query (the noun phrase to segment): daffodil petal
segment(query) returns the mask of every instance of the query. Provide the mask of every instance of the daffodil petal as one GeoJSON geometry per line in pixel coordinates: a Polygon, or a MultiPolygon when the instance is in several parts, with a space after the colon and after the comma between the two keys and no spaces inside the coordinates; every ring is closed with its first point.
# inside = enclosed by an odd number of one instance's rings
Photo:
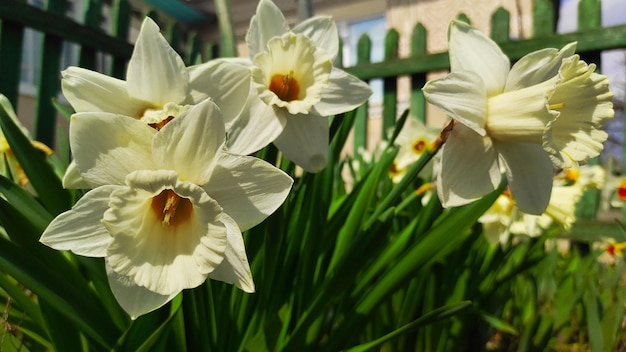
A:
{"type": "Polygon", "coordinates": [[[242,234],[235,221],[227,216],[223,216],[222,221],[227,230],[228,245],[225,250],[224,259],[217,267],[214,271],[209,274],[209,278],[225,282],[230,284],[234,284],[245,292],[250,293],[255,292],[255,287],[247,257],[242,234]]]}
{"type": "Polygon", "coordinates": [[[482,81],[489,96],[501,93],[503,91],[510,68],[510,61],[495,42],[480,31],[460,21],[452,21],[449,28],[449,49],[451,72],[464,71],[470,71],[475,73],[478,79],[482,81]]]}
{"type": "Polygon", "coordinates": [[[256,14],[252,17],[248,31],[245,38],[248,48],[250,58],[254,58],[256,54],[267,50],[266,44],[272,37],[279,36],[289,31],[289,26],[284,16],[280,10],[272,1],[266,0],[261,0],[258,5],[256,10],[256,14]]]}
{"type": "Polygon", "coordinates": [[[286,126],[283,131],[276,139],[274,143],[283,154],[286,157],[308,172],[319,172],[326,166],[328,159],[329,127],[327,118],[318,116],[311,114],[305,115],[299,114],[288,117],[286,126]]]}
{"type": "Polygon", "coordinates": [[[85,180],[94,187],[111,184],[123,185],[126,175],[133,171],[144,169],[150,170],[154,168],[150,147],[151,140],[156,131],[139,120],[124,116],[100,112],[98,113],[78,113],[73,115],[70,126],[70,143],[78,169],[85,180]]]}
{"type": "Polygon", "coordinates": [[[501,178],[498,162],[498,156],[490,141],[463,125],[456,124],[441,150],[441,162],[437,180],[437,189],[439,197],[445,207],[451,207],[465,205],[483,196],[496,189],[500,182],[501,178]]]}
{"type": "Polygon", "coordinates": [[[58,216],[51,222],[42,235],[40,242],[48,246],[57,250],[69,250],[76,254],[91,257],[105,257],[107,247],[112,240],[111,236],[101,222],[104,212],[108,209],[110,194],[122,186],[101,186],[87,193],[74,205],[72,209],[63,213],[58,216]]]}
{"type": "Polygon", "coordinates": [[[548,48],[541,50],[535,51],[524,56],[514,64],[509,73],[504,91],[510,91],[517,90],[535,85],[554,77],[558,72],[564,58],[574,55],[576,47],[576,42],[565,45],[561,50],[552,48],[548,48]]]}
{"type": "Polygon", "coordinates": [[[548,155],[543,149],[541,145],[528,143],[497,143],[496,148],[498,152],[502,157],[506,170],[507,180],[514,200],[517,206],[522,212],[530,214],[539,215],[544,212],[549,202],[552,188],[554,171],[552,163],[548,155]]]}
{"type": "Polygon", "coordinates": [[[154,138],[152,146],[154,159],[157,165],[162,168],[176,170],[181,180],[187,180],[196,184],[203,184],[208,180],[215,155],[222,147],[225,139],[225,130],[219,109],[211,100],[207,99],[203,102],[194,106],[184,115],[174,119],[165,126],[154,138]]]}
{"type": "Polygon", "coordinates": [[[159,28],[152,19],[146,17],[143,23],[130,60],[128,64],[127,77],[127,88],[130,96],[136,99],[148,101],[160,108],[168,102],[179,103],[184,101],[188,92],[189,77],[183,61],[160,33],[159,28]]]}
{"type": "Polygon", "coordinates": [[[120,275],[132,277],[136,285],[142,286],[162,295],[171,295],[187,288],[193,288],[203,283],[208,275],[222,262],[227,243],[226,228],[219,220],[223,209],[198,186],[188,182],[179,181],[177,172],[168,170],[136,171],[127,177],[128,186],[115,191],[111,195],[109,208],[104,214],[102,222],[114,239],[107,249],[107,256],[110,267],[120,275]],[[167,221],[161,213],[161,206],[157,197],[166,190],[180,199],[167,221]]]}
{"type": "Polygon", "coordinates": [[[249,155],[263,148],[273,142],[282,132],[286,124],[286,119],[291,117],[287,112],[264,103],[256,94],[256,89],[250,88],[253,90],[248,97],[246,104],[241,114],[234,121],[227,121],[227,147],[230,152],[242,155],[249,155]]]}
{"type": "Polygon", "coordinates": [[[237,117],[244,106],[248,96],[250,88],[250,69],[239,64],[221,60],[213,60],[203,64],[191,67],[188,69],[190,77],[190,84],[192,99],[192,104],[196,104],[209,97],[217,104],[220,109],[225,120],[231,120],[237,117]]]}
{"type": "Polygon", "coordinates": [[[321,116],[329,116],[338,114],[352,110],[364,103],[371,95],[372,91],[368,84],[351,75],[340,69],[333,68],[330,75],[327,87],[322,91],[321,100],[314,107],[321,116]]]}
{"type": "Polygon", "coordinates": [[[93,188],[89,183],[82,178],[74,160],[72,160],[68,166],[62,180],[62,184],[64,188],[69,189],[89,189],[93,188]]]}
{"type": "Polygon", "coordinates": [[[209,181],[204,187],[205,191],[220,204],[226,214],[235,220],[239,228],[244,231],[258,224],[275,211],[283,202],[290,191],[293,180],[289,176],[279,169],[260,159],[226,153],[221,153],[214,170],[209,181]]]}
{"type": "Polygon", "coordinates": [[[145,109],[152,105],[147,102],[131,98],[128,93],[126,82],[97,72],[77,67],[70,67],[62,72],[62,86],[63,94],[76,112],[106,112],[135,117],[139,117],[145,109]]]}
{"type": "Polygon", "coordinates": [[[305,20],[291,30],[295,33],[301,33],[309,37],[315,44],[319,48],[323,48],[333,61],[337,55],[339,44],[339,36],[336,24],[332,17],[328,16],[316,16],[305,20]]]}
{"type": "Polygon", "coordinates": [[[105,265],[108,280],[111,290],[117,301],[124,310],[133,320],[142,315],[158,309],[175,297],[178,293],[167,295],[162,295],[147,289],[147,288],[136,285],[130,277],[120,275],[111,269],[108,264],[105,265]]]}
{"type": "Polygon", "coordinates": [[[481,78],[471,71],[461,71],[459,72],[453,72],[442,78],[430,81],[423,87],[423,92],[428,102],[436,106],[461,123],[470,128],[483,137],[486,133],[484,128],[487,111],[487,96],[485,86],[481,84],[481,78]]]}

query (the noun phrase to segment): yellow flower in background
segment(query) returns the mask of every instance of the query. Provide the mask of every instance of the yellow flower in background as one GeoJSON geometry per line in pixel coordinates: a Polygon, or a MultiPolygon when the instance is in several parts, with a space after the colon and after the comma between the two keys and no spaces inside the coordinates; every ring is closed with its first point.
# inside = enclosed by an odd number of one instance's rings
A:
{"type": "Polygon", "coordinates": [[[449,26],[449,48],[451,73],[444,77],[427,83],[423,90],[428,101],[440,108],[457,121],[441,151],[441,168],[437,182],[439,196],[445,206],[460,206],[477,199],[494,190],[501,181],[501,168],[505,170],[511,194],[520,210],[532,214],[540,214],[548,207],[552,185],[553,164],[560,168],[573,167],[599,154],[607,134],[600,129],[603,123],[614,116],[607,76],[594,73],[595,65],[588,65],[575,54],[575,43],[568,44],[562,50],[546,49],[527,54],[511,67],[509,60],[495,42],[477,30],[462,22],[454,21],[449,26]]]}
{"type": "MultiPolygon", "coordinates": [[[[408,117],[401,131],[395,140],[395,144],[399,146],[398,153],[391,167],[390,174],[393,182],[397,183],[403,178],[410,165],[417,161],[425,151],[430,150],[433,142],[437,137],[439,132],[434,129],[426,127],[424,124],[415,118],[408,117]]],[[[430,174],[422,173],[422,177],[429,178],[430,174]]],[[[429,167],[428,170],[433,171],[429,167]]]]}
{"type": "Polygon", "coordinates": [[[605,173],[604,169],[597,165],[585,165],[578,168],[564,170],[553,178],[553,187],[550,200],[545,212],[540,215],[528,214],[520,211],[510,193],[506,192],[500,196],[492,206],[479,220],[483,225],[484,233],[488,241],[493,244],[499,242],[503,244],[507,242],[511,235],[535,237],[539,236],[555,225],[566,234],[576,220],[576,207],[585,190],[591,188],[600,189],[604,186],[605,173]]]}
{"type": "MultiPolygon", "coordinates": [[[[186,67],[182,59],[162,36],[156,23],[147,16],[142,25],[130,60],[128,64],[126,80],[121,80],[82,68],[71,67],[62,72],[62,87],[64,95],[76,112],[104,112],[128,116],[138,119],[158,130],[171,120],[207,98],[211,98],[220,108],[223,116],[233,118],[240,113],[248,95],[250,83],[250,71],[238,65],[221,61],[212,61],[196,66],[186,67]]],[[[64,187],[69,188],[92,188],[79,177],[74,162],[69,167],[64,180],[64,187]]]]}
{"type": "Polygon", "coordinates": [[[252,19],[246,37],[250,60],[235,59],[231,60],[250,67],[252,74],[251,92],[242,114],[234,121],[227,120],[228,148],[236,153],[247,155],[257,151],[273,142],[286,157],[307,171],[318,172],[326,166],[328,155],[329,116],[353,110],[364,102],[372,93],[369,85],[332,65],[339,50],[339,39],[336,25],[332,18],[319,16],[313,17],[290,29],[284,16],[271,0],[261,0],[252,19]]]}
{"type": "Polygon", "coordinates": [[[254,292],[254,287],[241,232],[258,224],[281,205],[290,190],[293,180],[282,171],[257,158],[231,154],[224,150],[225,131],[218,107],[208,98],[169,122],[158,132],[141,121],[127,116],[104,113],[77,113],[71,119],[70,142],[80,176],[95,187],[84,195],[72,209],[56,217],[45,230],[40,241],[53,248],[91,257],[104,257],[110,286],[120,305],[133,317],[149,312],[163,305],[184,289],[196,287],[209,278],[234,284],[246,292],[254,292]]]}
{"type": "MultiPolygon", "coordinates": [[[[28,179],[17,159],[10,147],[1,129],[0,132],[0,175],[12,180],[21,187],[27,189],[30,193],[35,193],[35,191],[30,184],[28,179]]],[[[30,133],[20,122],[10,102],[4,95],[0,94],[0,106],[16,124],[24,135],[31,140],[30,133]]],[[[33,146],[49,157],[54,152],[47,146],[40,142],[30,140],[33,146]]]]}

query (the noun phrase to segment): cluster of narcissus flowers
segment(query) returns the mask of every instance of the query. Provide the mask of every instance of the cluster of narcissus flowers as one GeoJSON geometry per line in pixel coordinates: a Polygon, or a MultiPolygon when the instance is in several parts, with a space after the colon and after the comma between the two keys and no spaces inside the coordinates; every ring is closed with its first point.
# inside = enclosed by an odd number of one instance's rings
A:
{"type": "Polygon", "coordinates": [[[283,16],[270,0],[261,0],[247,37],[253,61],[247,66],[240,61],[216,60],[188,68],[161,34],[157,25],[149,17],[144,20],[129,63],[125,81],[73,66],[63,72],[62,86],[64,94],[76,112],[70,122],[70,144],[74,158],[64,177],[64,187],[91,189],[68,211],[56,217],[42,235],[41,242],[55,249],[68,250],[80,255],[104,258],[111,290],[122,307],[134,318],[163,305],[184,289],[197,287],[208,278],[234,284],[246,292],[255,290],[241,232],[260,223],[281,205],[290,191],[293,179],[265,161],[247,155],[275,142],[285,155],[308,171],[319,171],[325,166],[328,143],[328,116],[348,111],[361,104],[372,93],[366,84],[331,66],[338,49],[337,29],[331,18],[313,18],[289,31],[283,16]]]}
{"type": "Polygon", "coordinates": [[[511,235],[537,237],[554,227],[561,231],[565,237],[576,220],[576,206],[586,189],[592,189],[601,190],[605,181],[605,170],[599,165],[584,165],[579,167],[563,170],[554,177],[551,197],[548,205],[544,213],[540,215],[527,214],[518,209],[509,191],[505,191],[479,219],[483,225],[484,235],[491,244],[499,243],[506,246],[511,235]]]}
{"type": "Polygon", "coordinates": [[[451,73],[444,77],[427,83],[423,89],[427,100],[449,114],[455,121],[441,152],[437,176],[438,194],[444,206],[460,206],[479,198],[496,189],[501,181],[501,172],[505,171],[511,195],[517,207],[525,213],[541,214],[549,204],[554,168],[568,168],[576,166],[599,154],[608,135],[601,128],[603,123],[614,116],[607,76],[595,73],[595,64],[588,65],[575,54],[575,43],[568,44],[562,50],[550,49],[539,50],[524,56],[511,67],[509,59],[491,39],[465,23],[453,21],[449,28],[449,50],[451,73]]]}

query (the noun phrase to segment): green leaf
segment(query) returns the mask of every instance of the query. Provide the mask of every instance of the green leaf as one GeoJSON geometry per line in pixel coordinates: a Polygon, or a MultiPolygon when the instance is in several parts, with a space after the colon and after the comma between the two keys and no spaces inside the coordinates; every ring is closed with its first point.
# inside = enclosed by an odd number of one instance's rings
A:
{"type": "MultiPolygon", "coordinates": [[[[63,189],[61,182],[54,171],[47,162],[46,157],[43,153],[34,147],[29,139],[23,133],[19,127],[4,108],[5,104],[0,104],[0,127],[4,133],[5,137],[15,156],[45,207],[54,215],[62,212],[70,208],[71,204],[71,196],[69,192],[63,189]]],[[[0,95],[0,101],[7,98],[0,95]]]]}
{"type": "Polygon", "coordinates": [[[39,301],[43,300],[70,319],[84,332],[104,347],[110,348],[116,339],[118,331],[109,319],[101,305],[88,290],[87,286],[77,286],[69,284],[66,278],[66,273],[55,271],[46,263],[44,258],[34,256],[4,238],[0,238],[0,268],[39,296],[39,301]]]}
{"type": "Polygon", "coordinates": [[[509,324],[505,321],[495,316],[484,311],[480,311],[479,313],[482,319],[484,320],[491,326],[497,330],[503,332],[517,336],[519,333],[513,326],[509,324]]]}
{"type": "Polygon", "coordinates": [[[51,214],[25,190],[6,178],[0,175],[0,192],[17,211],[26,218],[27,221],[36,229],[41,232],[46,228],[53,218],[51,214]]]}
{"type": "Polygon", "coordinates": [[[438,308],[423,315],[419,318],[384,336],[373,341],[353,347],[347,350],[349,352],[363,352],[373,350],[374,348],[402,335],[415,330],[424,325],[433,323],[433,322],[447,318],[454,315],[463,310],[471,306],[471,301],[462,301],[460,302],[451,304],[438,308]]]}
{"type": "MultiPolygon", "coordinates": [[[[114,351],[129,351],[144,352],[153,351],[155,347],[159,343],[163,343],[168,331],[176,321],[175,317],[181,311],[182,295],[178,294],[170,303],[168,316],[163,320],[163,309],[157,310],[138,318],[121,337],[116,344],[114,351]]],[[[185,346],[177,346],[177,351],[185,351],[185,346]]],[[[202,331],[195,331],[192,333],[202,334],[202,331]]],[[[163,344],[158,346],[165,346],[163,344]]]]}

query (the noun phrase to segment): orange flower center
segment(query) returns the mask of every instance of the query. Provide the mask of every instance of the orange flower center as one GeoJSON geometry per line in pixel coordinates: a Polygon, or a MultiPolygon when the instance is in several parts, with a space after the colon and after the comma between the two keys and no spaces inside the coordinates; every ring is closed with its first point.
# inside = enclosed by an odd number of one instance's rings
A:
{"type": "Polygon", "coordinates": [[[282,100],[287,102],[297,100],[299,96],[300,91],[300,87],[298,82],[293,76],[293,72],[286,75],[278,74],[273,75],[270,81],[269,88],[274,93],[282,100]]]}
{"type": "Polygon", "coordinates": [[[626,180],[623,180],[620,184],[617,189],[617,193],[621,200],[626,200],[626,180]]]}
{"type": "Polygon", "coordinates": [[[192,213],[193,207],[191,202],[189,199],[180,197],[172,189],[166,189],[152,198],[151,206],[157,218],[162,224],[164,226],[176,226],[188,220],[192,213]]]}
{"type": "Polygon", "coordinates": [[[420,154],[423,153],[426,149],[428,144],[427,143],[424,139],[419,139],[413,143],[412,146],[413,151],[420,154]]]}

